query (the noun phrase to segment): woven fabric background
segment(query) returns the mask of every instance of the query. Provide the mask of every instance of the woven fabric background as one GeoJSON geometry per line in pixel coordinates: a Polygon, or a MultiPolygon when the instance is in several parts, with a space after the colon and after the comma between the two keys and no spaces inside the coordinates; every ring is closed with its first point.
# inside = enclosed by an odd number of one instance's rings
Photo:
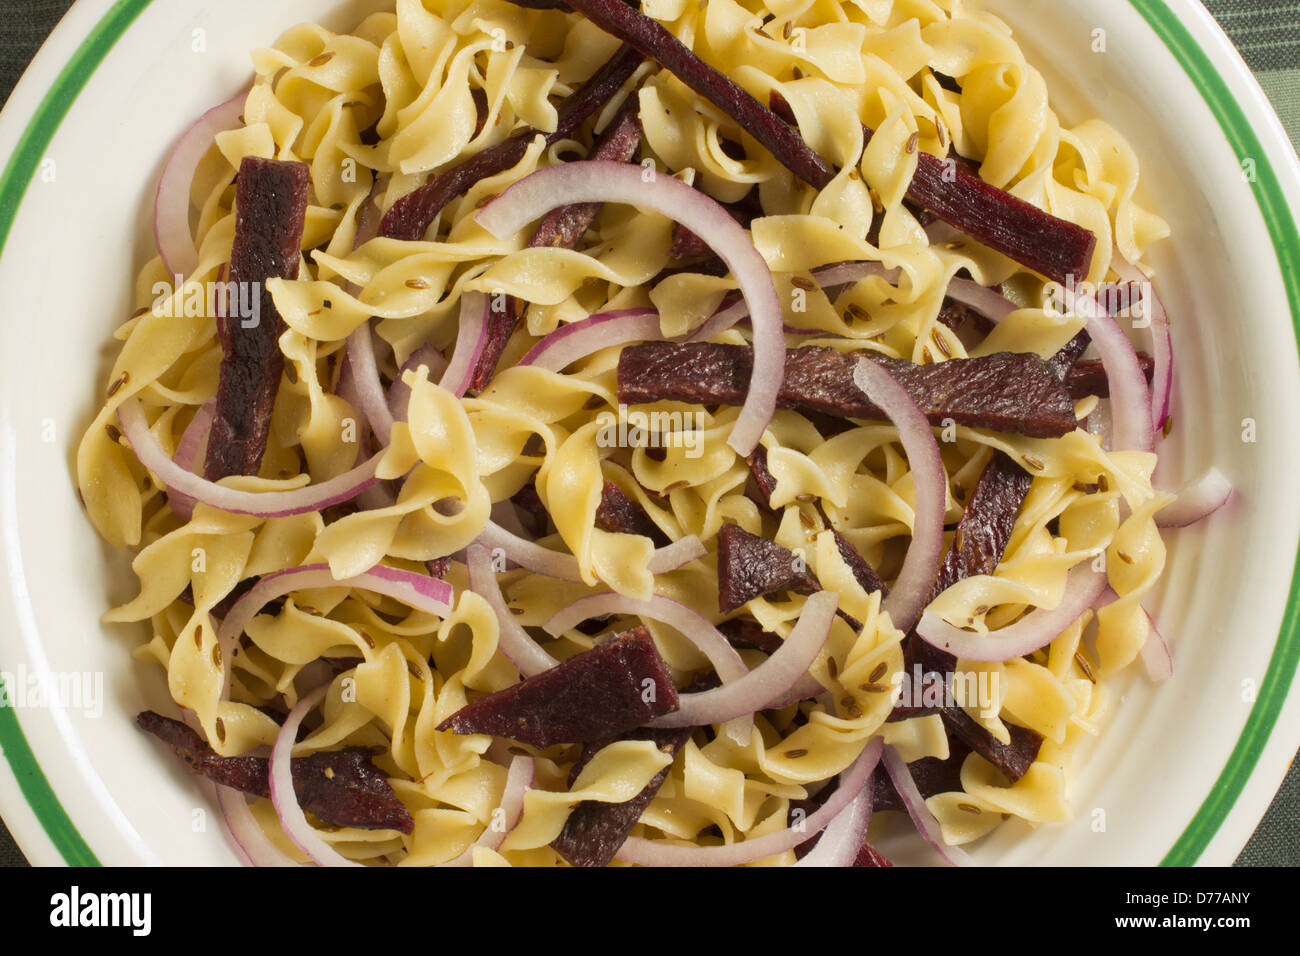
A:
{"type": "MultiPolygon", "coordinates": [[[[1276,108],[1294,143],[1300,148],[1300,0],[1202,0],[1236,44],[1276,108]]],[[[71,4],[71,0],[0,0],[0,103],[6,99],[33,56],[71,4]]],[[[1236,863],[1241,866],[1300,866],[1300,761],[1293,762],[1283,785],[1268,812],[1236,863]]],[[[26,861],[0,820],[0,866],[26,866],[26,861]]]]}

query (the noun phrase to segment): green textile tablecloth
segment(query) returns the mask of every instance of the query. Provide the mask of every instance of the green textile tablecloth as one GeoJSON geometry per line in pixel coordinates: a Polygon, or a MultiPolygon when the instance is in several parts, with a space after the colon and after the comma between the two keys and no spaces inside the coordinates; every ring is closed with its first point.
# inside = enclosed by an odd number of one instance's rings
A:
{"type": "MultiPolygon", "coordinates": [[[[1275,106],[1294,144],[1300,149],[1300,0],[1202,0],[1236,44],[1275,106]]],[[[71,4],[71,0],[0,0],[0,100],[6,100],[31,58],[71,4]]],[[[1292,764],[1280,792],[1236,863],[1243,866],[1300,866],[1300,760],[1292,764]]],[[[26,866],[26,862],[0,821],[0,866],[26,866]]]]}

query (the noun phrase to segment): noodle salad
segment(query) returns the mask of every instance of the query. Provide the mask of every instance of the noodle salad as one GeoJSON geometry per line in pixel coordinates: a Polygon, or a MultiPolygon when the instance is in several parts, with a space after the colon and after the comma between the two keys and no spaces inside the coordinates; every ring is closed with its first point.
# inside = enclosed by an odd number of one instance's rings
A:
{"type": "Polygon", "coordinates": [[[177,714],[140,713],[136,721],[202,775],[242,860],[253,865],[890,865],[873,841],[901,820],[950,864],[1010,817],[1035,825],[1067,821],[1079,743],[1105,729],[1114,677],[1140,660],[1154,681],[1173,673],[1170,648],[1141,604],[1165,566],[1163,530],[1201,520],[1232,494],[1217,470],[1177,495],[1152,485],[1158,444],[1171,428],[1172,336],[1144,262],[1170,229],[1140,202],[1138,157],[1104,120],[1064,126],[1007,25],[963,0],[831,0],[804,4],[612,0],[399,0],[344,34],[302,23],[254,54],[252,87],[196,120],[166,161],[153,210],[158,255],[143,267],[103,405],[78,447],[77,478],[90,520],[108,543],[131,551],[140,594],[105,617],[150,627],[136,657],[162,666],[177,714]]]}

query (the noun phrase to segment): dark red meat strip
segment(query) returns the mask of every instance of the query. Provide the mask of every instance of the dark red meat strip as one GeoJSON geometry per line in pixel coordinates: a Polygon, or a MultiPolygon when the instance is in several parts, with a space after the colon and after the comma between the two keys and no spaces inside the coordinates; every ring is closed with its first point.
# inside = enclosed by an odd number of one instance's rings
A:
{"type": "MultiPolygon", "coordinates": [[[[948,759],[926,758],[909,763],[908,768],[923,798],[927,799],[939,793],[961,792],[960,771],[964,761],[971,751],[971,747],[959,738],[950,741],[950,755],[948,759]]],[[[887,773],[879,772],[873,775],[873,809],[882,811],[905,810],[903,802],[887,773]]]]}
{"type": "Polygon", "coordinates": [[[602,29],[660,63],[689,87],[735,119],[752,136],[801,179],[821,190],[835,177],[833,168],[807,145],[797,133],[732,80],[704,62],[660,24],[619,0],[568,0],[570,7],[584,15],[602,29]]]}
{"type": "MultiPolygon", "coordinates": [[[[554,210],[541,221],[529,244],[531,248],[551,247],[573,249],[598,215],[602,205],[598,202],[565,206],[554,210]]],[[[485,344],[471,381],[471,388],[481,391],[491,379],[499,359],[524,312],[525,303],[511,297],[504,311],[489,313],[485,344]]],[[[591,158],[616,162],[630,162],[636,154],[642,139],[637,97],[632,95],[597,143],[591,158]]]]}
{"type": "Polygon", "coordinates": [[[756,649],[772,655],[782,646],[783,642],[779,635],[764,630],[758,622],[745,618],[739,618],[719,623],[718,629],[734,647],[756,649]]]}
{"type": "Polygon", "coordinates": [[[1089,273],[1097,240],[1095,234],[1080,226],[1054,216],[986,182],[959,163],[940,159],[928,153],[919,152],[916,172],[907,193],[909,199],[980,242],[1020,264],[1054,281],[1065,284],[1073,277],[1080,282],[1089,273]]]}
{"type": "Polygon", "coordinates": [[[849,540],[836,530],[834,536],[840,555],[852,572],[857,581],[867,594],[879,591],[884,595],[888,595],[888,588],[877,572],[852,544],[849,540]]]}
{"type": "MultiPolygon", "coordinates": [[[[369,751],[363,748],[348,748],[337,751],[319,752],[306,757],[291,759],[291,769],[296,794],[303,809],[329,824],[366,829],[394,829],[409,834],[413,828],[413,820],[408,810],[395,795],[387,779],[372,763],[369,751]]],[[[147,710],[137,716],[138,725],[172,747],[192,769],[219,784],[263,798],[269,798],[269,760],[259,757],[220,757],[189,726],[147,710]]]]}
{"type": "MultiPolygon", "coordinates": [[[[694,233],[683,225],[677,224],[674,228],[673,239],[668,256],[672,260],[691,259],[714,255],[713,249],[694,233]]],[[[745,229],[750,229],[753,219],[764,215],[757,188],[750,191],[742,200],[734,203],[722,204],[730,216],[745,229]]]]}
{"type": "MultiPolygon", "coordinates": [[[[380,234],[387,237],[413,241],[421,240],[437,215],[447,204],[481,180],[510,168],[520,160],[539,131],[528,128],[516,133],[498,145],[485,149],[443,173],[396,202],[389,210],[381,224],[380,234]]],[[[548,145],[571,135],[585,120],[599,111],[620,89],[644,58],[630,47],[624,46],[582,87],[565,100],[558,109],[558,122],[556,130],[545,135],[548,145]]]]}
{"type": "Polygon", "coordinates": [[[1010,744],[1003,744],[994,738],[961,708],[952,707],[941,710],[942,718],[949,732],[950,738],[954,735],[1000,769],[1012,784],[1022,778],[1034,761],[1044,738],[1035,731],[1009,723],[1005,724],[1010,734],[1010,744]]]}
{"type": "Polygon", "coordinates": [[[864,843],[859,851],[854,863],[853,867],[893,867],[892,863],[877,850],[868,843],[864,843]]]}
{"type": "Polygon", "coordinates": [[[259,297],[258,323],[248,328],[236,309],[226,309],[231,314],[216,321],[223,352],[215,409],[205,461],[204,475],[211,481],[234,475],[257,475],[266,448],[272,412],[285,361],[277,341],[286,328],[265,283],[272,278],[297,279],[310,185],[310,169],[306,164],[246,157],[241,164],[236,191],[236,228],[231,257],[229,279],[233,287],[247,282],[259,297]]]}
{"type": "Polygon", "coordinates": [[[618,735],[678,709],[678,696],[669,671],[646,628],[641,625],[505,690],[479,698],[445,720],[437,729],[462,734],[484,733],[509,738],[542,749],[559,743],[584,743],[618,735]]]}
{"type": "MultiPolygon", "coordinates": [[[[583,867],[604,867],[610,864],[644,811],[658,792],[671,769],[670,765],[659,772],[633,800],[617,804],[594,801],[581,801],[568,817],[563,829],[551,846],[572,865],[583,867]]],[[[652,740],[661,751],[674,757],[691,737],[693,728],[663,730],[641,729],[623,735],[620,740],[652,740]]],[[[588,745],[570,775],[570,787],[584,766],[612,740],[601,743],[588,745]]]]}
{"type": "MultiPolygon", "coordinates": [[[[1080,226],[1057,217],[982,180],[969,163],[960,157],[941,158],[919,151],[917,170],[907,192],[908,200],[998,252],[1056,282],[1068,284],[1071,278],[1080,281],[1089,273],[1097,240],[1094,234],[1080,226]]],[[[771,98],[774,116],[792,123],[795,117],[779,93],[771,98]]],[[[864,126],[867,143],[874,132],[864,126]]],[[[812,183],[822,189],[827,183],[812,183]]]]}
{"type": "Polygon", "coordinates": [[[766,447],[760,444],[748,458],[747,462],[764,506],[771,508],[771,497],[775,490],[778,481],[768,468],[768,455],[766,447]]]}
{"type": "MultiPolygon", "coordinates": [[[[1069,372],[1066,381],[1071,397],[1077,400],[1091,395],[1100,398],[1110,398],[1109,381],[1102,360],[1091,359],[1079,361],[1069,372]]],[[[1139,364],[1148,384],[1154,379],[1154,359],[1145,353],[1138,353],[1139,364]]]]}
{"type": "Polygon", "coordinates": [[[724,523],[718,534],[718,548],[719,608],[722,613],[729,613],[753,598],[779,590],[792,590],[804,594],[816,593],[821,587],[815,576],[793,552],[775,542],[753,535],[737,526],[724,523]]]}
{"type": "Polygon", "coordinates": [[[614,533],[636,534],[651,538],[659,547],[669,543],[667,535],[657,526],[639,503],[630,497],[611,481],[605,481],[601,501],[596,513],[596,524],[603,530],[614,533]]]}
{"type": "MultiPolygon", "coordinates": [[[[1063,436],[1078,427],[1069,394],[1045,361],[1031,353],[1002,353],[974,359],[956,359],[928,366],[864,353],[843,353],[823,346],[787,350],[785,378],[777,399],[778,407],[855,419],[882,420],[886,417],[853,382],[854,367],[865,356],[882,365],[902,385],[934,425],[943,425],[946,418],[963,425],[1044,438],[1063,436]]],[[[631,346],[622,351],[618,367],[619,401],[630,405],[665,400],[703,404],[742,405],[752,373],[752,349],[746,346],[699,343],[679,344],[658,342],[631,346]]]]}

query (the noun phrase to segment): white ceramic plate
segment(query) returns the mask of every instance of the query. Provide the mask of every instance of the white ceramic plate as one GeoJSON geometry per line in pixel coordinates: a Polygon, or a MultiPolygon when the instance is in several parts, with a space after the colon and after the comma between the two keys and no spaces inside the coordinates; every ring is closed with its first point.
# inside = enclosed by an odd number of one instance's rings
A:
{"type": "MultiPolygon", "coordinates": [[[[1159,287],[1174,319],[1179,376],[1174,438],[1165,446],[1160,478],[1171,487],[1215,462],[1228,473],[1241,493],[1233,513],[1171,536],[1167,576],[1148,606],[1174,644],[1178,670],[1171,683],[1155,688],[1133,669],[1112,722],[1084,764],[1072,797],[1075,821],[1036,829],[1005,827],[976,849],[979,862],[1004,864],[1230,863],[1255,828],[1300,741],[1300,693],[1293,693],[1299,647],[1295,574],[1300,521],[1293,442],[1300,429],[1300,242],[1289,208],[1300,205],[1300,171],[1286,136],[1245,65],[1197,0],[989,0],[1045,75],[1056,108],[1067,124],[1100,114],[1132,141],[1142,161],[1144,190],[1175,232],[1156,259],[1159,287]],[[1253,419],[1258,441],[1242,442],[1244,419],[1253,419]],[[1107,52],[1093,52],[1101,29],[1107,52]]],[[[33,673],[90,674],[81,687],[100,699],[73,706],[0,707],[0,813],[33,863],[211,865],[236,860],[186,770],[133,725],[138,710],[169,704],[159,671],[130,659],[141,632],[102,626],[101,613],[135,593],[126,560],[100,543],[82,512],[72,476],[75,444],[98,404],[112,349],[109,333],[130,309],[130,286],[140,263],[153,254],[148,215],[163,156],[194,116],[237,91],[250,77],[248,52],[303,19],[346,29],[383,0],[80,0],[43,49],[0,118],[0,312],[0,623],[0,664],[12,691],[33,673]]]]}

